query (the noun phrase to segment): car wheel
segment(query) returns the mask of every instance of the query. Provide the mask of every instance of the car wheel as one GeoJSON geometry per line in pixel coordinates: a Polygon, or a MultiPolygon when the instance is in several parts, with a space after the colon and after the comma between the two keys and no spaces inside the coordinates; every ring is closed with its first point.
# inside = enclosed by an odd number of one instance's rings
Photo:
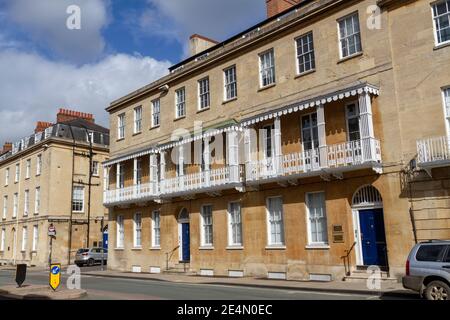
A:
{"type": "Polygon", "coordinates": [[[77,266],[81,268],[81,267],[84,265],[79,263],[75,265],[77,265],[77,266]]]}
{"type": "Polygon", "coordinates": [[[425,292],[425,297],[429,300],[450,300],[450,287],[445,283],[441,281],[431,281],[427,286],[425,292]]]}
{"type": "Polygon", "coordinates": [[[88,266],[94,266],[95,263],[94,259],[89,259],[88,262],[88,266]]]}

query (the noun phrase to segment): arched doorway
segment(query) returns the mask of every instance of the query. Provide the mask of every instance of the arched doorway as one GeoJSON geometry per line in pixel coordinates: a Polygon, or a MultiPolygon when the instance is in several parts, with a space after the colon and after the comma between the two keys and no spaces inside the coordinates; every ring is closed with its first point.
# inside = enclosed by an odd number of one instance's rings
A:
{"type": "Polygon", "coordinates": [[[189,214],[186,208],[183,208],[180,212],[178,216],[178,223],[179,245],[179,258],[180,262],[190,262],[190,231],[189,214]]]}
{"type": "Polygon", "coordinates": [[[352,201],[352,205],[354,228],[356,247],[356,260],[357,266],[368,266],[375,265],[383,267],[387,267],[387,252],[383,208],[382,198],[378,190],[369,184],[358,189],[353,196],[352,201]]]}

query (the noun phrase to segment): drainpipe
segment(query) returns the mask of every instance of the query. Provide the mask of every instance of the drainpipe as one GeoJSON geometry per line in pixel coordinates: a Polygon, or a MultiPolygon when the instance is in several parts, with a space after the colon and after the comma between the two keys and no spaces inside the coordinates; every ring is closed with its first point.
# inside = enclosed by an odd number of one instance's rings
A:
{"type": "Polygon", "coordinates": [[[72,233],[73,233],[72,229],[73,221],[73,212],[72,208],[73,198],[74,175],[75,157],[75,149],[76,143],[71,124],[68,124],[70,132],[71,132],[72,140],[72,164],[71,185],[71,194],[70,209],[69,232],[69,236],[68,257],[68,265],[72,264],[71,263],[72,233]]]}

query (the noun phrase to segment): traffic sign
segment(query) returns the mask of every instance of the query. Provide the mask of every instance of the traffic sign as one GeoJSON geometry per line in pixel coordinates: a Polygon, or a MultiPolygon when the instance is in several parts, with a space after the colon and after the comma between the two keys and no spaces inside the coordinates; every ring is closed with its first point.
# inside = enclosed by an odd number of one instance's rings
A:
{"type": "Polygon", "coordinates": [[[51,288],[55,291],[56,291],[60,284],[61,276],[61,264],[52,264],[50,267],[50,271],[49,284],[51,288]]]}
{"type": "Polygon", "coordinates": [[[56,228],[52,225],[54,224],[50,224],[50,226],[48,228],[48,236],[52,236],[52,237],[56,236],[56,228]]]}

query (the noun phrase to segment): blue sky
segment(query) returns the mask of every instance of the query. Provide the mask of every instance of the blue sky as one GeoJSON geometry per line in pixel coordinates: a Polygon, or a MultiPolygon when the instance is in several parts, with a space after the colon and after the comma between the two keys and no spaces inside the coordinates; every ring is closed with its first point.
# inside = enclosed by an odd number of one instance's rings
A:
{"type": "Polygon", "coordinates": [[[100,124],[108,125],[108,116],[104,109],[112,101],[166,74],[168,67],[187,57],[189,35],[196,33],[221,41],[265,19],[265,0],[38,0],[0,0],[0,140],[14,140],[32,133],[36,120],[53,121],[57,108],[64,107],[94,113],[100,124]],[[69,15],[66,11],[69,5],[77,5],[81,10],[81,30],[70,30],[65,26],[69,15]]]}

